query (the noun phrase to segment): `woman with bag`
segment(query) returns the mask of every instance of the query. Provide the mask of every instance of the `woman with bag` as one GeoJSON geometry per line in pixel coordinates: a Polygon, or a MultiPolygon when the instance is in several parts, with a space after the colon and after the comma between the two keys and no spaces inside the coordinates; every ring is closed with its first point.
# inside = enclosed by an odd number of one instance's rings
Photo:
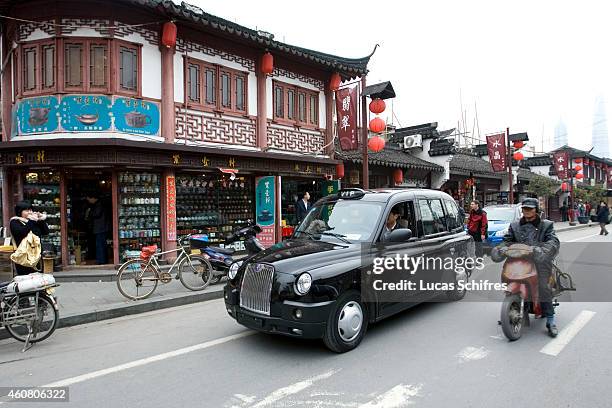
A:
{"type": "MultiPolygon", "coordinates": [[[[28,235],[31,232],[39,238],[48,234],[49,230],[45,221],[46,219],[46,214],[33,211],[33,208],[30,202],[26,201],[20,201],[15,207],[16,216],[11,218],[10,225],[10,230],[12,238],[13,238],[15,247],[19,247],[21,243],[28,235]]],[[[36,272],[38,271],[33,268],[17,264],[15,264],[17,275],[25,275],[36,272]]]]}

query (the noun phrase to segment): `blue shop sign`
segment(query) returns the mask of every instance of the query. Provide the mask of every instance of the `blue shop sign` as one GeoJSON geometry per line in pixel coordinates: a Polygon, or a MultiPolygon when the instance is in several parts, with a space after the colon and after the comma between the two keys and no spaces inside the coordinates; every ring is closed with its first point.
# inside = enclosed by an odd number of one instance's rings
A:
{"type": "Polygon", "coordinates": [[[256,182],[256,211],[257,223],[261,226],[271,226],[275,224],[275,176],[265,176],[257,179],[256,182]]]}
{"type": "Polygon", "coordinates": [[[116,98],[112,110],[115,121],[115,128],[120,132],[157,136],[159,134],[160,126],[160,110],[158,104],[148,101],[130,98],[116,98]]]}
{"type": "Polygon", "coordinates": [[[102,95],[68,95],[61,98],[61,124],[63,128],[68,131],[108,131],[111,127],[111,101],[109,97],[102,95]]]}
{"type": "Polygon", "coordinates": [[[57,131],[58,125],[58,99],[54,96],[44,96],[25,99],[19,102],[17,110],[18,128],[18,133],[23,134],[44,133],[57,131]]]}

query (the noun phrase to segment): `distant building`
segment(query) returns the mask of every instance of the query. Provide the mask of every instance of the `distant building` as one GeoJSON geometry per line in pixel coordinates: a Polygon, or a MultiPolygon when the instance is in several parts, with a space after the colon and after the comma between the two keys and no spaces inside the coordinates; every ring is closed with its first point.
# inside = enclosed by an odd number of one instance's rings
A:
{"type": "Polygon", "coordinates": [[[565,123],[561,118],[555,127],[554,142],[554,148],[556,149],[560,147],[568,144],[568,136],[567,127],[565,123]]]}
{"type": "Polygon", "coordinates": [[[602,95],[596,99],[593,120],[592,137],[593,153],[595,156],[610,158],[609,149],[609,145],[607,123],[607,118],[605,106],[605,101],[602,95]]]}

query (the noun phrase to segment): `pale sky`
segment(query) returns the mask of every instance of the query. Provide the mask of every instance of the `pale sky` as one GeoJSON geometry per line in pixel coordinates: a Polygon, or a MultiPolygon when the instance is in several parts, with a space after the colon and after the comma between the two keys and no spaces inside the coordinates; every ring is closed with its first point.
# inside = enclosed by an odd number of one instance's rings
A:
{"type": "Polygon", "coordinates": [[[532,143],[540,150],[544,138],[544,148],[549,150],[553,141],[554,128],[561,117],[567,125],[570,144],[579,148],[590,149],[595,99],[600,94],[605,98],[608,118],[612,117],[612,25],[610,19],[612,8],[604,1],[513,1],[509,2],[464,0],[374,1],[287,1],[189,0],[207,12],[248,27],[272,32],[277,40],[345,57],[359,57],[369,54],[376,43],[382,45],[370,61],[368,83],[391,80],[397,95],[393,103],[395,114],[402,127],[437,121],[440,129],[456,127],[461,117],[460,92],[469,132],[473,129],[476,102],[481,136],[510,127],[511,133],[528,131],[532,143]]]}

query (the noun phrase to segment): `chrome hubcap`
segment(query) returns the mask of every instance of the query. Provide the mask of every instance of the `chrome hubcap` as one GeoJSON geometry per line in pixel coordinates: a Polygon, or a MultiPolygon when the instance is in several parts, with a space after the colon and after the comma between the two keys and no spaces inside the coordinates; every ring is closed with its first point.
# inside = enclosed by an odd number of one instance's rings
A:
{"type": "Polygon", "coordinates": [[[340,336],[345,342],[349,342],[355,339],[359,334],[362,326],[363,318],[363,312],[361,306],[356,301],[350,301],[343,307],[339,315],[338,322],[338,331],[340,336]]]}

